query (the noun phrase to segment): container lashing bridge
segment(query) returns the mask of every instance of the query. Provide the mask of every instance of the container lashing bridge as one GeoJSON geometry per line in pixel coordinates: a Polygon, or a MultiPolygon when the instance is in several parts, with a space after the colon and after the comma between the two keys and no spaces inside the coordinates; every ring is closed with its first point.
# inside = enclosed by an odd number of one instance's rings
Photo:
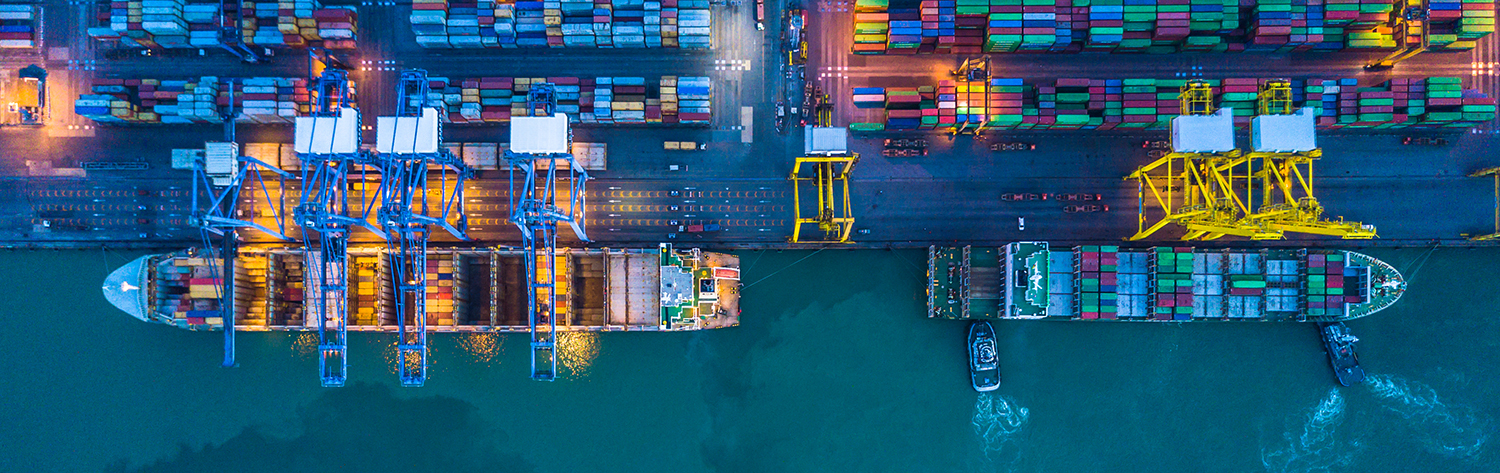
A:
{"type": "Polygon", "coordinates": [[[348,281],[348,261],[347,246],[351,231],[364,227],[384,240],[389,239],[385,231],[370,223],[370,212],[377,205],[380,192],[368,192],[363,182],[370,172],[378,171],[380,162],[369,154],[360,152],[360,112],[350,104],[348,76],[344,70],[330,68],[324,70],[316,82],[315,108],[310,116],[296,118],[294,148],[302,166],[302,198],[294,212],[294,218],[301,227],[306,271],[307,317],[316,317],[319,336],[319,366],[322,384],[329,387],[344,386],[347,377],[348,281]],[[359,172],[362,181],[355,192],[350,188],[350,172],[359,172]],[[350,203],[351,196],[358,202],[357,211],[350,203]]]}
{"type": "Polygon", "coordinates": [[[285,189],[286,179],[294,176],[276,167],[255,158],[240,155],[236,137],[236,120],[238,116],[234,98],[235,81],[229,78],[226,82],[231,95],[227,107],[220,112],[224,127],[224,141],[205,143],[204,160],[195,160],[192,169],[192,221],[201,231],[206,260],[212,273],[219,274],[220,309],[225,341],[223,367],[235,367],[235,289],[234,264],[238,254],[238,231],[242,228],[253,229],[287,242],[284,195],[281,191],[273,200],[266,185],[268,175],[279,181],[278,190],[285,189]],[[259,199],[249,199],[250,208],[236,208],[247,181],[252,183],[251,193],[260,193],[259,199]],[[268,213],[274,228],[255,221],[255,217],[268,213]],[[240,212],[250,214],[251,220],[242,219],[240,212]],[[214,266],[221,259],[223,263],[222,271],[214,266]]]}
{"type": "Polygon", "coordinates": [[[559,223],[567,223],[576,238],[584,242],[589,242],[585,229],[585,183],[590,178],[570,153],[571,137],[566,116],[555,112],[556,104],[555,89],[551,83],[532,84],[527,96],[528,116],[512,118],[510,134],[511,146],[504,158],[509,168],[511,220],[521,232],[529,289],[528,293],[532,359],[532,379],[554,381],[557,375],[556,339],[557,335],[557,236],[559,223]]]}
{"type": "Polygon", "coordinates": [[[376,146],[383,179],[381,202],[378,219],[387,236],[387,254],[395,288],[394,307],[398,330],[398,365],[402,386],[421,387],[427,378],[427,267],[426,250],[431,227],[437,227],[462,240],[467,240],[467,220],[462,208],[464,182],[473,173],[460,158],[441,146],[442,138],[438,109],[428,104],[429,85],[427,72],[419,69],[402,71],[398,84],[396,117],[378,117],[376,146]],[[428,191],[429,184],[437,184],[437,197],[428,191]]]}

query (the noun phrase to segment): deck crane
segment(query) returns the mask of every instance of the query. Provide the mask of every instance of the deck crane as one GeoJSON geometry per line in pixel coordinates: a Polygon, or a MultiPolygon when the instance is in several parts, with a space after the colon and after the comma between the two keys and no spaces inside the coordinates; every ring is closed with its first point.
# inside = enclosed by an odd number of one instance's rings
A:
{"type": "Polygon", "coordinates": [[[379,165],[370,155],[359,150],[360,132],[359,112],[350,103],[349,84],[346,71],[330,68],[324,70],[316,82],[315,107],[310,116],[296,118],[294,147],[302,166],[302,198],[294,212],[295,221],[301,226],[305,261],[309,322],[315,317],[318,325],[321,381],[325,387],[343,386],[346,380],[347,364],[347,289],[348,269],[347,246],[351,231],[364,228],[386,240],[384,231],[370,223],[370,211],[376,206],[380,191],[371,194],[361,185],[357,193],[351,192],[349,182],[350,172],[357,169],[362,176],[379,165]],[[358,211],[351,208],[350,197],[355,197],[359,203],[358,211]]]}
{"type": "Polygon", "coordinates": [[[1212,87],[1206,81],[1192,80],[1180,89],[1181,115],[1171,120],[1171,152],[1138,169],[1126,177],[1138,181],[1138,232],[1127,239],[1132,241],[1146,238],[1170,224],[1179,225],[1187,231],[1182,240],[1214,239],[1227,235],[1245,236],[1255,239],[1279,239],[1278,233],[1260,227],[1244,218],[1249,212],[1249,195],[1241,196],[1237,189],[1249,189],[1251,172],[1248,161],[1235,146],[1232,108],[1214,108],[1212,87]],[[1148,192],[1164,214],[1160,219],[1148,226],[1146,208],[1148,192]]]}
{"type": "MultiPolygon", "coordinates": [[[[794,185],[794,225],[790,243],[849,243],[854,223],[848,178],[859,157],[848,149],[848,128],[806,126],[804,136],[804,154],[795,159],[789,178],[794,185]],[[808,189],[816,192],[816,211],[807,213],[816,215],[804,218],[802,186],[804,182],[812,182],[808,189]],[[823,239],[803,239],[802,228],[811,223],[823,234],[823,239]]],[[[809,205],[815,200],[807,198],[809,205]]]]}
{"type": "Polygon", "coordinates": [[[556,250],[558,223],[567,223],[576,237],[583,242],[589,241],[584,228],[586,219],[584,204],[585,183],[590,177],[576,162],[570,151],[571,136],[566,115],[555,112],[556,104],[555,88],[549,83],[531,84],[527,97],[528,116],[512,118],[510,133],[511,148],[505,152],[505,160],[509,168],[511,220],[521,232],[530,289],[528,293],[532,356],[532,379],[548,381],[555,380],[557,363],[556,344],[557,317],[556,250]]]}
{"type": "MultiPolygon", "coordinates": [[[[1359,223],[1323,219],[1324,208],[1313,193],[1314,185],[1313,163],[1321,157],[1321,151],[1316,144],[1316,117],[1314,111],[1308,108],[1294,110],[1290,80],[1276,79],[1264,82],[1258,96],[1258,115],[1252,119],[1251,152],[1246,155],[1255,171],[1251,185],[1258,179],[1262,194],[1246,218],[1261,228],[1273,231],[1279,235],[1288,232],[1337,236],[1344,239],[1369,239],[1377,236],[1375,227],[1359,223]]],[[[1254,198],[1252,188],[1246,194],[1254,198]]]]}
{"type": "Polygon", "coordinates": [[[426,252],[430,226],[437,226],[461,240],[467,240],[467,221],[462,209],[464,181],[473,173],[460,158],[441,146],[441,126],[438,109],[428,103],[429,87],[427,72],[419,69],[403,70],[398,83],[396,116],[377,118],[377,149],[384,183],[378,220],[388,236],[387,250],[395,290],[394,305],[398,330],[398,364],[402,386],[421,387],[427,378],[426,252]],[[440,196],[430,203],[428,187],[430,182],[439,185],[440,196]]]}
{"type": "Polygon", "coordinates": [[[238,255],[239,228],[255,229],[282,241],[290,240],[286,235],[284,192],[286,179],[294,176],[274,166],[255,158],[240,155],[236,137],[236,120],[238,116],[234,98],[235,84],[234,79],[228,79],[225,84],[230,94],[229,105],[220,113],[224,124],[224,141],[206,143],[203,162],[194,162],[192,184],[192,221],[201,231],[205,251],[211,270],[220,274],[219,292],[225,342],[223,367],[235,366],[235,295],[234,263],[238,255]],[[254,183],[251,193],[259,192],[261,199],[250,199],[250,208],[239,208],[240,195],[247,181],[254,183]],[[279,181],[277,198],[273,200],[266,185],[268,174],[279,181]],[[269,209],[272,227],[255,220],[269,209]],[[221,258],[223,262],[222,272],[212,266],[221,258]],[[249,213],[250,219],[241,218],[242,213],[249,213]],[[200,202],[200,187],[205,196],[200,202]],[[263,210],[258,205],[270,206],[263,210]]]}
{"type": "Polygon", "coordinates": [[[1392,69],[1396,64],[1416,56],[1429,48],[1430,44],[1430,8],[1427,0],[1397,0],[1396,6],[1390,14],[1388,23],[1393,29],[1409,31],[1416,29],[1420,30],[1420,41],[1416,44],[1403,44],[1396,50],[1381,58],[1366,64],[1364,68],[1370,71],[1382,71],[1392,69]]]}

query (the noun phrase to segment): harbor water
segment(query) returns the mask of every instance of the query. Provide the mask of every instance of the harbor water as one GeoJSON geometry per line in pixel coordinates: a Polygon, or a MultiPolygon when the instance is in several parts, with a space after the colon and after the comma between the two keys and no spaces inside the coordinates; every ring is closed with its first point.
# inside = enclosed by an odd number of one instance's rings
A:
{"type": "Polygon", "coordinates": [[[109,306],[98,290],[106,272],[138,255],[112,251],[0,253],[0,280],[7,281],[0,349],[11,360],[0,374],[0,471],[52,472],[349,471],[369,472],[568,471],[683,472],[882,472],[1099,471],[1221,472],[1402,471],[1489,472],[1500,470],[1500,381],[1492,360],[1500,344],[1500,249],[1363,249],[1402,271],[1410,285],[1405,297],[1390,309],[1350,323],[1369,379],[1361,386],[1337,388],[1314,326],[1288,323],[1171,324],[997,321],[1003,383],[997,392],[977,394],[969,386],[964,346],[965,322],[925,319],[924,251],[773,251],[740,253],[745,282],[741,327],[690,333],[612,333],[563,336],[561,378],[553,383],[530,381],[527,335],[432,334],[431,376],[423,389],[401,388],[395,372],[393,334],[351,334],[350,387],[325,390],[316,380],[315,333],[240,333],[237,368],[220,368],[223,340],[219,332],[193,332],[137,321],[109,306]]]}

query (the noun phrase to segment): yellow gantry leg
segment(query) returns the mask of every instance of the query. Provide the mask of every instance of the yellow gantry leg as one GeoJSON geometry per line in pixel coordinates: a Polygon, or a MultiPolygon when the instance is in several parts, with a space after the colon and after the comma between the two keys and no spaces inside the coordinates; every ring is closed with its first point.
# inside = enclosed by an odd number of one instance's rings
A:
{"type": "Polygon", "coordinates": [[[848,178],[854,165],[859,160],[857,155],[843,156],[808,156],[796,158],[789,178],[794,184],[794,227],[790,242],[795,243],[849,243],[854,223],[849,193],[848,178]],[[813,181],[817,195],[817,209],[814,216],[804,217],[800,181],[813,181]],[[820,240],[803,240],[802,229],[805,224],[814,224],[824,237],[820,240]]]}

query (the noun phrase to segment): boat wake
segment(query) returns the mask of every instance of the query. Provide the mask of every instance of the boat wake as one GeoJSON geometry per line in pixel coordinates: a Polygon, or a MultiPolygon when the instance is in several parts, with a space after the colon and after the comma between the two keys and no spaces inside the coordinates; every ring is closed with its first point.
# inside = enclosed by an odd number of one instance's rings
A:
{"type": "Polygon", "coordinates": [[[1004,459],[1012,463],[1019,457],[1018,436],[1028,422],[1030,410],[1019,405],[1012,399],[993,393],[980,393],[976,401],[972,422],[976,436],[986,458],[992,460],[997,458],[1004,459]]]}
{"type": "Polygon", "coordinates": [[[1387,375],[1376,375],[1369,378],[1365,383],[1378,398],[1389,401],[1383,406],[1411,423],[1413,438],[1421,442],[1423,448],[1437,454],[1452,458],[1468,459],[1478,457],[1489,437],[1489,419],[1467,406],[1445,404],[1430,386],[1387,375]]]}
{"type": "Polygon", "coordinates": [[[1336,388],[1331,390],[1315,407],[1305,414],[1300,433],[1294,428],[1287,430],[1283,435],[1287,444],[1285,448],[1272,451],[1262,451],[1262,463],[1266,470],[1272,472],[1327,472],[1346,466],[1354,459],[1354,449],[1341,445],[1334,434],[1343,421],[1345,412],[1345,400],[1336,388]]]}

